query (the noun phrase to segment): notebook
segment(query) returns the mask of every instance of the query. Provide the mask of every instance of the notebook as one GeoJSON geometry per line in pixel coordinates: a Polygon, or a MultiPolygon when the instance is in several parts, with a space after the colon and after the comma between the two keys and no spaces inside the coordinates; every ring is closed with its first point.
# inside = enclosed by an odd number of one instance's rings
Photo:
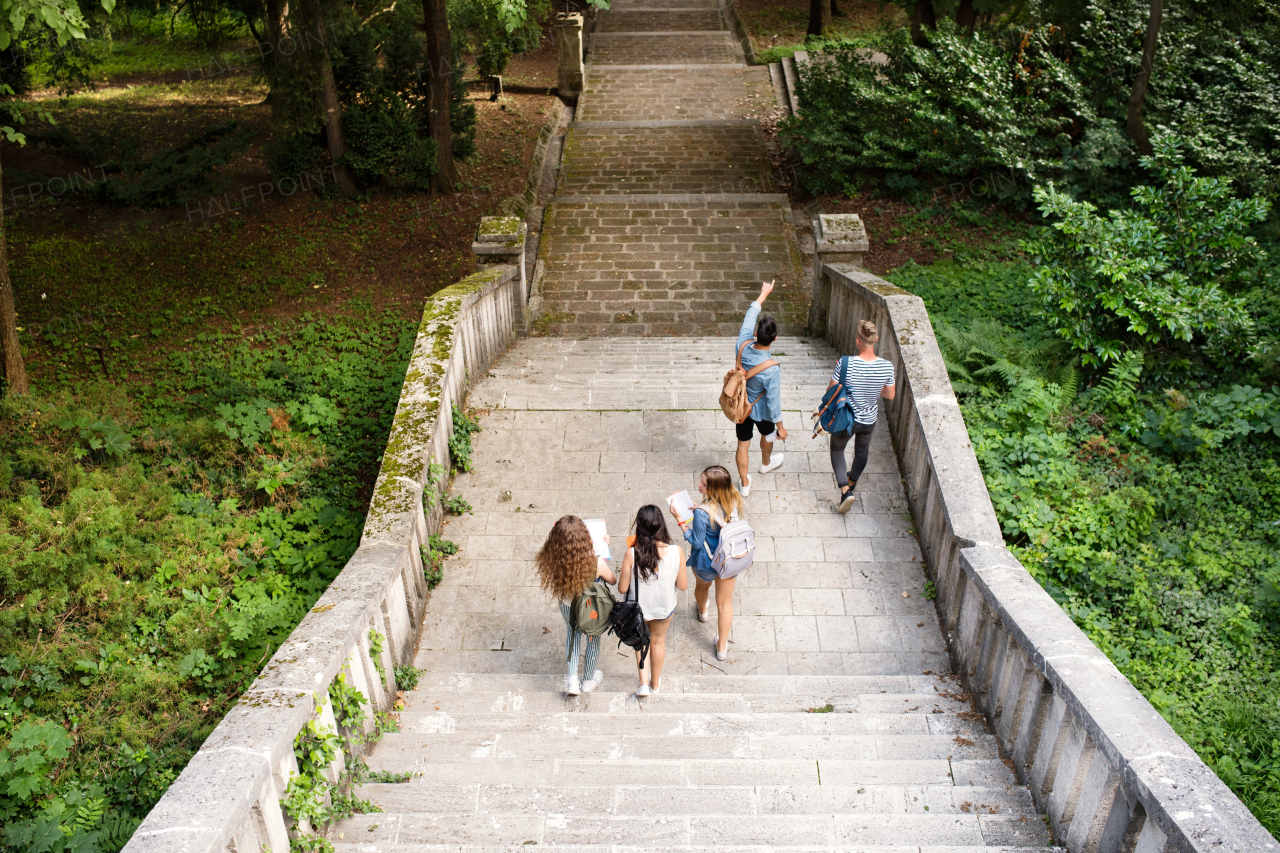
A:
{"type": "Polygon", "coordinates": [[[669,506],[675,511],[678,520],[680,524],[684,524],[693,519],[693,510],[697,505],[692,499],[687,490],[683,490],[668,497],[669,506]]]}
{"type": "Polygon", "coordinates": [[[611,560],[611,556],[609,547],[603,539],[607,534],[606,523],[604,519],[586,519],[584,522],[592,538],[593,547],[596,554],[606,560],[611,560]]]}

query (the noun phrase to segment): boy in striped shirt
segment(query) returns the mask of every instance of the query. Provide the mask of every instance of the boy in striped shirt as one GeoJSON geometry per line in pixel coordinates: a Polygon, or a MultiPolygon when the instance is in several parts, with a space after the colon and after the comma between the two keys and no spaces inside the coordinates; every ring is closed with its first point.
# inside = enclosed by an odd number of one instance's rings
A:
{"type": "MultiPolygon", "coordinates": [[[[865,320],[858,324],[856,339],[858,354],[847,358],[848,365],[845,383],[854,412],[855,420],[851,433],[830,435],[830,456],[839,489],[838,508],[839,513],[847,513],[855,500],[854,489],[867,463],[869,446],[878,416],[878,403],[880,396],[892,401],[895,396],[895,371],[891,362],[876,356],[874,346],[879,338],[875,324],[865,320]],[[854,441],[854,453],[852,466],[846,474],[844,451],[851,437],[854,441]]],[[[839,380],[842,365],[838,362],[828,387],[833,387],[839,380]]]]}

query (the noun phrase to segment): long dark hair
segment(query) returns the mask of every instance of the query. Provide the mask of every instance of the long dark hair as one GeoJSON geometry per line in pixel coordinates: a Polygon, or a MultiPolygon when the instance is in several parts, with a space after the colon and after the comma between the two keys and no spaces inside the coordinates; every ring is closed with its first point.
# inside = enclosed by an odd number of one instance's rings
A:
{"type": "Polygon", "coordinates": [[[645,505],[638,511],[633,527],[636,537],[634,546],[634,564],[636,573],[641,580],[647,581],[655,575],[660,561],[657,547],[657,543],[670,544],[671,540],[667,528],[664,515],[656,505],[645,505]]]}

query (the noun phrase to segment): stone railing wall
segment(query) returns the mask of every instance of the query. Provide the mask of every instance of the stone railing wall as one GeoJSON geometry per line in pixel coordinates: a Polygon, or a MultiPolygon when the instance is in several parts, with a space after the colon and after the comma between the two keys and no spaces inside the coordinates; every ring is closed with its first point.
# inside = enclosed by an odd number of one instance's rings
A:
{"type": "MultiPolygon", "coordinates": [[[[358,550],[243,696],[220,723],[125,846],[124,853],[258,853],[288,853],[290,824],[279,804],[296,765],[293,748],[296,735],[314,715],[332,731],[334,720],[327,689],[340,672],[379,710],[389,710],[397,693],[392,665],[411,663],[427,594],[421,552],[440,520],[439,500],[432,500],[424,513],[424,488],[439,494],[447,485],[447,476],[431,479],[430,464],[450,467],[447,442],[452,430],[451,403],[462,404],[469,386],[511,342],[524,319],[526,284],[520,266],[492,266],[434,295],[424,311],[358,550]],[[377,665],[371,657],[373,630],[386,638],[377,665]]],[[[330,772],[335,782],[344,765],[340,755],[330,772]]]]}
{"type": "Polygon", "coordinates": [[[1055,838],[1072,853],[1192,853],[1257,853],[1280,850],[1277,842],[1007,550],[923,301],[852,264],[825,264],[820,256],[816,264],[810,334],[823,335],[840,353],[853,354],[856,322],[869,318],[880,330],[880,355],[893,363],[898,376],[896,398],[884,407],[928,569],[937,590],[937,606],[953,665],[985,714],[1004,753],[1049,819],[1055,838]]]}

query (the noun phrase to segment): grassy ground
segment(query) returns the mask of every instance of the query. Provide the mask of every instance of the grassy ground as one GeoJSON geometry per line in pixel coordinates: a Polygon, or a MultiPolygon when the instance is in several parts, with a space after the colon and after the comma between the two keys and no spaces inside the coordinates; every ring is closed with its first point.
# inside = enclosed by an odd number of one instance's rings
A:
{"type": "MultiPolygon", "coordinates": [[[[809,16],[809,0],[735,0],[735,6],[751,39],[755,53],[769,60],[803,47],[806,38],[809,16]]],[[[905,15],[899,8],[885,6],[876,0],[837,0],[842,15],[833,17],[828,37],[854,37],[886,23],[905,23],[905,15]]]]}

